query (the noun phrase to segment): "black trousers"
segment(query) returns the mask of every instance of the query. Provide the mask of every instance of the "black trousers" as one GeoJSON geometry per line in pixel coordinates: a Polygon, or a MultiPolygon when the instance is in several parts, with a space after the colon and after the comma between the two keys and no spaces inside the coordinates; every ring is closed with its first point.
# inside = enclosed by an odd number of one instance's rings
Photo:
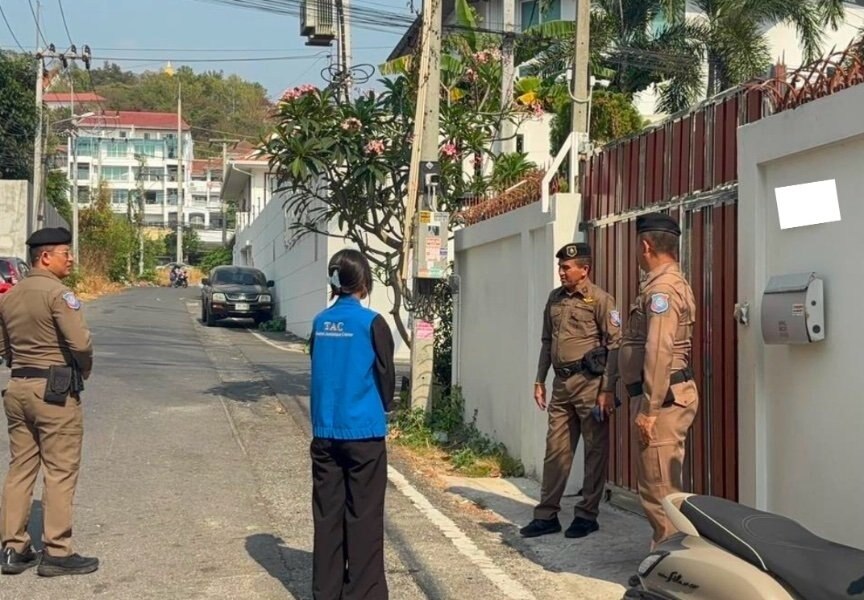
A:
{"type": "Polygon", "coordinates": [[[384,569],[383,532],[384,500],[387,481],[387,460],[385,439],[350,441],[314,438],[311,443],[310,451],[312,462],[314,538],[313,567],[313,599],[318,600],[388,600],[388,591],[384,569]]]}

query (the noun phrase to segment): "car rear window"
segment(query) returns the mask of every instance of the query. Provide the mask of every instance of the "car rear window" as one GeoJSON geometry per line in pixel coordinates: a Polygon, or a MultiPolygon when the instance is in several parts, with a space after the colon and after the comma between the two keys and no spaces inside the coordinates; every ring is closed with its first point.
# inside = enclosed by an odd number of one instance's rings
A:
{"type": "Polygon", "coordinates": [[[7,277],[11,277],[14,273],[12,266],[9,262],[4,260],[0,260],[0,275],[7,277]]]}
{"type": "Polygon", "coordinates": [[[214,272],[212,284],[254,285],[266,286],[266,280],[263,273],[259,272],[244,270],[222,270],[214,272]]]}

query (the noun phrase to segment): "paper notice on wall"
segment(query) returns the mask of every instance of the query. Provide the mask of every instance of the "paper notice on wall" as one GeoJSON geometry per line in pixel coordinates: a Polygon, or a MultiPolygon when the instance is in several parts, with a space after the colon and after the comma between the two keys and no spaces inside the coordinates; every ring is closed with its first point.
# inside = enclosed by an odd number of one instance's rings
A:
{"type": "Polygon", "coordinates": [[[775,196],[778,210],[779,222],[781,230],[799,227],[841,221],[837,189],[835,179],[816,182],[775,188],[775,196]]]}

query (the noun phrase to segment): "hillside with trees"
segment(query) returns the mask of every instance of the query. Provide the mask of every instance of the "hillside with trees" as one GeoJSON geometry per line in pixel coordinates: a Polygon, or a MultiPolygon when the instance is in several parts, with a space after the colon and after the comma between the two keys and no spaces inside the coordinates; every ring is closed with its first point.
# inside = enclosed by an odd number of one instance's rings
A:
{"type": "MultiPolygon", "coordinates": [[[[91,69],[89,74],[81,68],[71,71],[76,91],[93,91],[106,99],[98,109],[113,110],[173,112],[177,109],[178,84],[182,87],[183,117],[192,127],[193,137],[196,141],[196,156],[207,157],[208,153],[217,154],[222,149],[208,146],[209,138],[228,137],[258,142],[270,127],[269,120],[273,106],[267,96],[266,90],[261,84],[248,81],[238,76],[215,71],[195,72],[192,68],[184,66],[169,74],[162,71],[146,71],[141,74],[123,70],[118,64],[106,62],[103,66],[91,69]]],[[[51,87],[51,91],[69,91],[69,78],[65,76],[57,79],[51,87]]]]}

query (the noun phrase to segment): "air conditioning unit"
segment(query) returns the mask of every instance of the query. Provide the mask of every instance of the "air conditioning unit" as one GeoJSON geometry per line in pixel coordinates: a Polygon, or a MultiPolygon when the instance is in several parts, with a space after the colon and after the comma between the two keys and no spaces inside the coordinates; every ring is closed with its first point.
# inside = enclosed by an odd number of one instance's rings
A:
{"type": "Polygon", "coordinates": [[[301,35],[308,37],[319,43],[325,40],[333,40],[336,36],[336,28],[334,4],[333,0],[301,0],[300,10],[301,35]]]}

